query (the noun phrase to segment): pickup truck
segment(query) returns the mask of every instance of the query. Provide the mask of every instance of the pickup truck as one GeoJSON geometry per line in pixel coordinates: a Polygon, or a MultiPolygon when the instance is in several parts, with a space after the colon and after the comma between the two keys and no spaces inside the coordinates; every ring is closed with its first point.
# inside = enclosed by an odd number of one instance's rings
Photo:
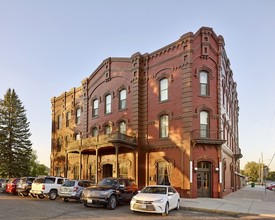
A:
{"type": "Polygon", "coordinates": [[[31,197],[36,197],[40,199],[44,199],[42,198],[47,197],[51,200],[55,200],[57,197],[59,193],[59,190],[61,186],[67,179],[62,177],[48,176],[44,176],[46,177],[38,177],[33,181],[30,192],[31,197]]]}

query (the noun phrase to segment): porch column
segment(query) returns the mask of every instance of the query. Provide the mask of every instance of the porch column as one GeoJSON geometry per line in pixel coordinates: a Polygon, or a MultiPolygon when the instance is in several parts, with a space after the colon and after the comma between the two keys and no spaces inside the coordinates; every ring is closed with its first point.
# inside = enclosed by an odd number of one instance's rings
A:
{"type": "Polygon", "coordinates": [[[137,181],[138,181],[137,176],[137,163],[136,165],[137,161],[137,158],[136,160],[137,154],[136,156],[136,151],[134,151],[133,154],[133,173],[132,173],[136,183],[138,184],[137,181]]]}
{"type": "Polygon", "coordinates": [[[95,183],[98,183],[98,167],[99,169],[98,164],[98,150],[96,146],[96,168],[95,179],[95,183]]]}
{"type": "Polygon", "coordinates": [[[64,177],[67,178],[68,166],[68,153],[66,149],[65,154],[65,164],[64,177]]]}
{"type": "Polygon", "coordinates": [[[79,179],[80,181],[82,174],[81,176],[82,168],[82,155],[80,150],[79,152],[79,179]]]}
{"type": "Polygon", "coordinates": [[[115,161],[116,165],[115,163],[116,168],[116,172],[114,176],[115,177],[119,177],[119,173],[118,160],[119,147],[117,146],[115,146],[115,157],[116,157],[115,161]]]}

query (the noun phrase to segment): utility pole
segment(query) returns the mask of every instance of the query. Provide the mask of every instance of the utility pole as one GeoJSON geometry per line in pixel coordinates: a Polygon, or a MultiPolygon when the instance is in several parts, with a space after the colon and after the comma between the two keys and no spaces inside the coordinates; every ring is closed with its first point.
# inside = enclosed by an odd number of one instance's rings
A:
{"type": "Polygon", "coordinates": [[[261,185],[263,185],[263,153],[261,153],[261,185]]]}

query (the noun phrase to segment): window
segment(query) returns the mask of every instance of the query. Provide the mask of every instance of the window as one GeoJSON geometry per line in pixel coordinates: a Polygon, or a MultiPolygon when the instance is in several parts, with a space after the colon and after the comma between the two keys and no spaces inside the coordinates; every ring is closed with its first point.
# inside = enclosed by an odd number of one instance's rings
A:
{"type": "Polygon", "coordinates": [[[204,71],[201,71],[200,74],[200,95],[209,95],[208,77],[208,73],[204,71]]]}
{"type": "Polygon", "coordinates": [[[58,129],[61,129],[62,127],[62,116],[60,114],[58,117],[58,129]]]}
{"type": "Polygon", "coordinates": [[[73,178],[75,179],[79,179],[79,166],[77,165],[76,164],[73,168],[73,178]]]}
{"type": "Polygon", "coordinates": [[[124,134],[126,134],[126,125],[125,121],[121,121],[119,124],[119,133],[124,134]]]}
{"type": "Polygon", "coordinates": [[[93,127],[92,130],[92,137],[94,137],[98,136],[98,128],[97,127],[93,127]]]}
{"type": "Polygon", "coordinates": [[[111,126],[109,125],[107,125],[104,127],[105,131],[104,130],[105,134],[110,134],[112,129],[111,130],[111,126]]]}
{"type": "Polygon", "coordinates": [[[160,118],[160,138],[167,138],[169,134],[169,126],[168,119],[168,115],[162,115],[160,118]]]}
{"type": "Polygon", "coordinates": [[[69,126],[71,118],[71,112],[70,111],[66,113],[66,127],[70,127],[69,126]]]}
{"type": "MultiPolygon", "coordinates": [[[[88,175],[88,179],[89,179],[93,182],[95,183],[96,170],[96,166],[94,163],[89,165],[88,175]]],[[[93,184],[90,183],[88,182],[83,184],[86,186],[84,187],[87,187],[93,184]]]]}
{"type": "Polygon", "coordinates": [[[165,78],[161,79],[159,83],[161,84],[159,86],[160,90],[160,101],[163,101],[168,100],[168,78],[165,78]]]}
{"type": "Polygon", "coordinates": [[[170,179],[169,181],[170,176],[169,172],[168,163],[166,161],[162,161],[157,163],[157,185],[170,185],[170,179]]]}
{"type": "Polygon", "coordinates": [[[120,163],[119,166],[119,177],[124,178],[128,178],[128,168],[127,163],[120,163]]]}
{"type": "Polygon", "coordinates": [[[126,89],[124,89],[120,91],[119,94],[119,109],[122,110],[120,109],[125,109],[126,107],[126,89]]]}
{"type": "Polygon", "coordinates": [[[80,132],[79,134],[78,132],[75,136],[75,140],[80,140],[81,138],[80,132]]]}
{"type": "Polygon", "coordinates": [[[106,95],[105,98],[105,114],[107,114],[111,113],[111,95],[106,95]]]}
{"type": "Polygon", "coordinates": [[[65,146],[67,149],[69,141],[69,136],[66,136],[65,139],[65,146]]]}
{"type": "Polygon", "coordinates": [[[200,136],[201,138],[205,138],[209,137],[209,113],[207,111],[204,111],[200,112],[200,136]]]}
{"type": "Polygon", "coordinates": [[[96,100],[93,100],[93,104],[92,117],[97,117],[98,115],[98,99],[94,99],[96,100]]]}
{"type": "Polygon", "coordinates": [[[62,143],[60,136],[57,140],[57,152],[60,152],[61,151],[62,143]]]}
{"type": "Polygon", "coordinates": [[[77,125],[81,123],[80,122],[81,110],[79,107],[76,111],[76,123],[77,125]]]}

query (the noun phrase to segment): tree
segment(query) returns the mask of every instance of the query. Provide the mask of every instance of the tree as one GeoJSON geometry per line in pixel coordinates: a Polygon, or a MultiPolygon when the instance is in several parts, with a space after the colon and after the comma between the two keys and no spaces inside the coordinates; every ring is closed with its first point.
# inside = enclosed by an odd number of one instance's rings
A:
{"type": "Polygon", "coordinates": [[[5,95],[3,100],[0,99],[0,176],[7,177],[16,177],[25,176],[30,173],[30,162],[32,149],[32,145],[29,139],[31,135],[29,128],[29,122],[27,121],[26,112],[23,105],[15,91],[11,89],[8,89],[5,95]]]}
{"type": "Polygon", "coordinates": [[[40,164],[38,160],[37,162],[37,157],[35,149],[34,151],[33,149],[30,162],[31,166],[30,176],[37,177],[35,176],[44,175],[48,175],[49,171],[49,167],[48,169],[44,164],[40,164]]]}
{"type": "Polygon", "coordinates": [[[268,177],[266,179],[268,180],[275,181],[275,171],[271,171],[270,173],[269,171],[268,177]]]}
{"type": "Polygon", "coordinates": [[[251,162],[249,162],[245,165],[244,170],[244,175],[248,176],[250,181],[255,182],[257,182],[259,179],[259,174],[260,166],[261,166],[260,164],[253,161],[251,162]]]}

